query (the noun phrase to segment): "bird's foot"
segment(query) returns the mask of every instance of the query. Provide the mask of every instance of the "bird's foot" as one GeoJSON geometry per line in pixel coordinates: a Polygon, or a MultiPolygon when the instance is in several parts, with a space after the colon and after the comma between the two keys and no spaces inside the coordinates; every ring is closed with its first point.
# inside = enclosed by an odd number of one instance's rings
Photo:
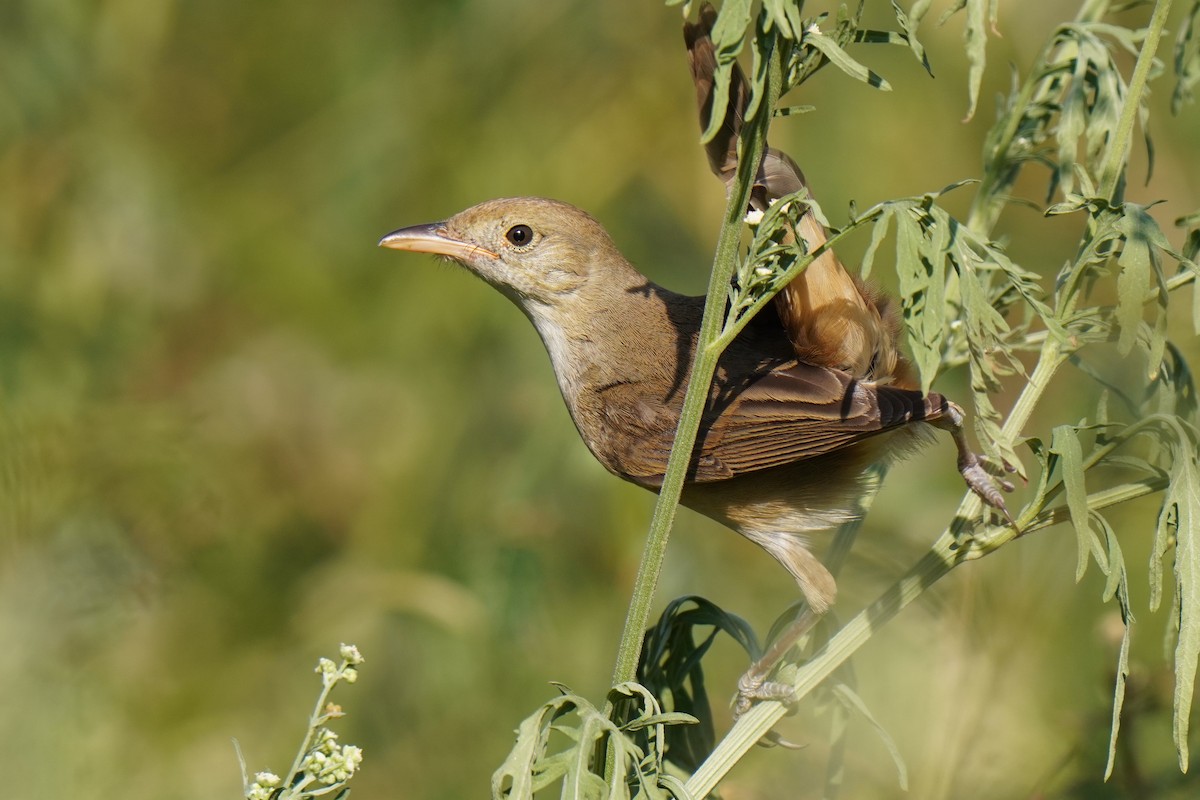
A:
{"type": "MultiPolygon", "coordinates": [[[[960,448],[958,463],[958,468],[968,487],[988,505],[1000,511],[1011,524],[1015,525],[1015,521],[1007,508],[1001,489],[1005,492],[1012,492],[1015,486],[1009,481],[995,474],[995,467],[988,461],[965,448],[960,448]]],[[[1005,462],[1002,467],[1008,472],[1014,472],[1015,468],[1005,462]]]]}
{"type": "Polygon", "coordinates": [[[737,694],[734,702],[733,713],[735,721],[751,709],[755,703],[766,701],[775,701],[790,707],[796,704],[795,688],[788,683],[767,680],[767,675],[760,671],[757,663],[739,678],[737,685],[737,694]]]}
{"type": "Polygon", "coordinates": [[[1015,468],[1006,462],[996,464],[994,460],[978,455],[971,450],[966,440],[963,425],[965,415],[961,408],[952,402],[948,402],[947,415],[937,425],[951,433],[958,452],[957,466],[969,489],[987,505],[1001,512],[1009,523],[1015,526],[1015,521],[1007,507],[1001,490],[1006,493],[1014,491],[1014,485],[1002,477],[1003,473],[1015,473],[1015,468]]]}
{"type": "MultiPolygon", "coordinates": [[[[756,703],[766,701],[776,701],[786,706],[792,712],[798,702],[793,685],[786,683],[766,680],[766,674],[760,670],[761,662],[757,662],[738,680],[738,692],[735,700],[733,714],[735,721],[751,709],[756,703]]],[[[778,746],[790,749],[800,749],[806,746],[784,739],[778,732],[771,730],[757,742],[762,746],[778,746]]]]}
{"type": "MultiPolygon", "coordinates": [[[[792,711],[798,702],[794,687],[787,683],[768,680],[775,667],[782,661],[789,650],[798,643],[816,624],[822,616],[807,608],[780,632],[771,646],[738,680],[737,693],[733,705],[733,716],[736,720],[746,713],[757,703],[767,701],[779,702],[792,711]]],[[[760,740],[759,744],[766,746],[779,746],[797,750],[803,746],[784,739],[772,730],[760,740]]]]}

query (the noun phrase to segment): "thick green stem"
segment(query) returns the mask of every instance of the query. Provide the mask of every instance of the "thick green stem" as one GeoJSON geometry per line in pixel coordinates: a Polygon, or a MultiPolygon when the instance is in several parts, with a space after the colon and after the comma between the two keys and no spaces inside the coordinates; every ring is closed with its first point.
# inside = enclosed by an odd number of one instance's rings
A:
{"type": "Polygon", "coordinates": [[[720,349],[712,346],[719,337],[724,319],[728,289],[735,267],[750,190],[765,148],[766,134],[782,82],[782,55],[777,44],[771,48],[767,92],[753,120],[747,121],[742,133],[737,182],[729,197],[718,243],[694,360],[674,444],[655,508],[622,635],[613,676],[613,686],[635,679],[644,630],[647,626],[665,550],[697,436],[700,419],[706,404],[720,349]]]}

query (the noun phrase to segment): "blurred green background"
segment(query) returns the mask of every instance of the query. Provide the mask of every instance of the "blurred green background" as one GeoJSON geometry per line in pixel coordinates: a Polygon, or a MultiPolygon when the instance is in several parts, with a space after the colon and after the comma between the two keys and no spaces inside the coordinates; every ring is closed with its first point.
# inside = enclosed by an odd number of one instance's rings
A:
{"type": "MultiPolygon", "coordinates": [[[[240,739],[251,769],[287,769],[318,685],[311,666],[349,640],[367,655],[361,681],[335,698],[348,708],[342,739],[367,749],[354,797],[479,797],[512,742],[511,730],[562,682],[599,700],[605,691],[653,497],[607,476],[577,440],[532,327],[489,287],[436,260],[375,249],[388,229],[438,219],[489,197],[535,193],[565,199],[595,213],[634,262],[672,288],[702,292],[724,198],[701,155],[677,12],[656,2],[261,2],[140,0],[8,0],[0,6],[0,701],[0,757],[7,797],[233,798],[241,788],[231,737],[240,739]]],[[[1097,570],[1074,585],[1074,536],[1063,528],[1028,539],[959,572],[875,638],[856,660],[860,691],[909,759],[913,798],[1062,797],[1193,796],[1170,751],[1160,639],[1165,613],[1147,614],[1144,576],[1132,588],[1140,623],[1126,753],[1115,783],[1100,787],[1111,690],[1113,609],[1101,606],[1097,570]]],[[[934,189],[979,172],[980,146],[1010,62],[1027,65],[1067,3],[1005,3],[979,116],[967,125],[961,19],[926,34],[936,80],[899,48],[859,53],[897,87],[885,96],[829,71],[802,91],[818,112],[778,123],[772,141],[795,155],[835,221],[848,206],[934,189]]],[[[945,440],[891,475],[843,579],[838,611],[846,615],[887,587],[940,531],[962,493],[945,440]]],[[[795,595],[794,583],[762,551],[685,511],[672,541],[660,598],[699,592],[764,628],[795,595]]],[[[729,781],[726,798],[816,797],[827,748],[827,720],[807,710],[785,724],[787,737],[812,743],[802,753],[755,750],[729,781]]],[[[1169,199],[1158,214],[1166,221],[1200,206],[1197,110],[1169,119],[1164,80],[1153,97],[1158,166],[1148,188],[1135,179],[1132,200],[1169,199]]],[[[1015,256],[1046,275],[1071,256],[1078,223],[1013,209],[1004,222],[1015,256]]],[[[899,795],[887,753],[864,725],[852,730],[847,793],[859,799],[899,795]]],[[[1085,381],[1067,373],[1034,434],[1088,413],[1085,381]]],[[[1144,565],[1155,506],[1147,502],[1122,519],[1128,560],[1144,565]]],[[[725,642],[716,651],[709,684],[722,704],[745,660],[725,642]]],[[[938,388],[963,397],[963,375],[948,374],[938,388]]],[[[1182,318],[1173,333],[1200,355],[1182,318]]]]}

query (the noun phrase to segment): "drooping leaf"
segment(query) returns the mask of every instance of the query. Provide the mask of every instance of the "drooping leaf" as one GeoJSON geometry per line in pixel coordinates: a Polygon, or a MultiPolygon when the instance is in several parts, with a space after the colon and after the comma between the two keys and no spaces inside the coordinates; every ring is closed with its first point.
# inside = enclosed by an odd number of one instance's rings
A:
{"type": "Polygon", "coordinates": [[[1183,431],[1183,422],[1175,421],[1179,436],[1170,473],[1170,483],[1165,496],[1160,524],[1173,527],[1175,544],[1174,568],[1176,600],[1179,609],[1177,640],[1175,650],[1174,737],[1181,771],[1186,772],[1189,763],[1188,730],[1198,663],[1200,659],[1200,466],[1195,431],[1183,431]]]}
{"type": "Polygon", "coordinates": [[[1093,512],[1093,519],[1103,532],[1108,547],[1109,577],[1105,591],[1105,600],[1117,598],[1123,626],[1122,637],[1116,668],[1108,755],[1105,771],[1106,781],[1111,775],[1115,764],[1117,744],[1129,670],[1129,654],[1132,630],[1134,622],[1128,591],[1127,572],[1116,534],[1103,516],[1093,512]]]}
{"type": "Polygon", "coordinates": [[[1118,348],[1122,354],[1127,354],[1132,348],[1142,317],[1146,294],[1151,289],[1157,289],[1153,327],[1147,354],[1152,379],[1157,372],[1165,343],[1165,326],[1168,295],[1159,252],[1172,250],[1163,233],[1144,206],[1128,203],[1116,225],[1125,240],[1118,262],[1121,268],[1117,283],[1118,293],[1117,317],[1121,327],[1118,348]]]}
{"type": "Polygon", "coordinates": [[[953,15],[965,8],[967,9],[964,37],[965,47],[969,65],[968,76],[968,92],[969,104],[966,119],[973,118],[977,106],[978,98],[986,63],[986,47],[988,36],[987,29],[989,25],[995,29],[998,13],[998,6],[996,0],[957,0],[954,5],[943,14],[938,24],[942,25],[953,15]]]}
{"type": "MultiPolygon", "coordinates": [[[[717,63],[714,74],[712,112],[708,125],[701,136],[701,144],[710,141],[722,125],[728,104],[733,65],[744,46],[751,19],[751,0],[726,0],[721,6],[711,32],[717,63]]],[[[755,92],[755,96],[761,96],[761,92],[755,92]]]]}
{"type": "Polygon", "coordinates": [[[1185,104],[1192,102],[1194,98],[1193,88],[1200,79],[1200,0],[1193,0],[1186,22],[1180,29],[1175,45],[1173,62],[1177,80],[1171,99],[1171,113],[1178,115],[1185,104]]]}
{"type": "Polygon", "coordinates": [[[1082,449],[1076,428],[1070,425],[1060,425],[1053,429],[1051,449],[1059,458],[1059,465],[1066,494],[1071,521],[1076,533],[1077,543],[1077,562],[1075,578],[1078,583],[1085,574],[1090,552],[1092,546],[1085,485],[1084,481],[1082,449]]]}
{"type": "Polygon", "coordinates": [[[838,683],[833,688],[833,694],[845,707],[857,713],[870,724],[890,754],[897,770],[899,784],[901,791],[907,791],[908,787],[907,774],[907,767],[902,755],[895,742],[882,725],[873,716],[866,705],[847,683],[838,683]]]}

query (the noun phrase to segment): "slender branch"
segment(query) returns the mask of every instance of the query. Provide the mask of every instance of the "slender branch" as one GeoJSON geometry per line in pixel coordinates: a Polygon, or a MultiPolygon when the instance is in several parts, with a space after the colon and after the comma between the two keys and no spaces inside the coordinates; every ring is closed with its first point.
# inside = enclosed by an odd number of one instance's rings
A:
{"type": "Polygon", "coordinates": [[[744,216],[753,182],[764,150],[767,130],[782,83],[782,53],[777,34],[772,32],[767,92],[753,120],[748,121],[743,130],[737,182],[729,197],[718,243],[694,360],[674,444],[652,519],[620,643],[613,678],[613,686],[635,679],[644,630],[647,624],[667,543],[696,439],[700,420],[707,400],[720,349],[711,345],[718,339],[724,319],[728,287],[735,269],[744,216]]]}

